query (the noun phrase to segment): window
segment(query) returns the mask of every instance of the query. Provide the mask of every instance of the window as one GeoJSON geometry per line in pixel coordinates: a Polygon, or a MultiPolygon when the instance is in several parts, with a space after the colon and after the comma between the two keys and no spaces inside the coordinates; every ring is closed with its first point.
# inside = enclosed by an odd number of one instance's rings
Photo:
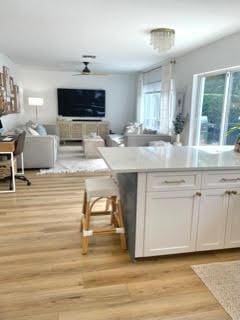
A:
{"type": "Polygon", "coordinates": [[[159,131],[160,125],[160,108],[161,110],[160,103],[161,105],[160,96],[160,82],[144,85],[143,107],[143,112],[142,117],[143,127],[145,128],[159,131]]]}
{"type": "Polygon", "coordinates": [[[239,70],[234,72],[225,72],[223,73],[199,77],[198,86],[198,93],[197,104],[198,108],[197,119],[196,141],[196,145],[231,145],[235,143],[236,138],[240,132],[236,132],[228,136],[226,132],[240,122],[240,74],[239,70]]]}

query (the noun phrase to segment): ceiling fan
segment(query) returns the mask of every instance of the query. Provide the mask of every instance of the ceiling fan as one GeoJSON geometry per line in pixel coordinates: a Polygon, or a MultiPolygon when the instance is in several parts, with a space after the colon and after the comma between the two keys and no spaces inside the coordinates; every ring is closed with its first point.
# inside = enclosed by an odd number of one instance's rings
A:
{"type": "Polygon", "coordinates": [[[81,62],[85,65],[84,66],[83,70],[78,73],[73,75],[74,76],[87,76],[91,75],[98,76],[106,76],[110,74],[96,72],[92,72],[89,68],[88,66],[90,62],[86,61],[81,62]]]}

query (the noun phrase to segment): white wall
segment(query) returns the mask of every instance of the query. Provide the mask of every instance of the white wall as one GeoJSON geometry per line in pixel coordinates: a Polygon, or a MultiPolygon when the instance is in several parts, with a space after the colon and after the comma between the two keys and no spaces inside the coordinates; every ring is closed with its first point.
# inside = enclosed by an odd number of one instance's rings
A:
{"type": "Polygon", "coordinates": [[[57,112],[57,88],[74,88],[97,89],[106,89],[106,120],[110,121],[111,129],[115,132],[121,132],[125,124],[129,121],[135,120],[136,106],[136,75],[120,75],[98,76],[71,76],[75,72],[46,71],[26,68],[22,68],[20,74],[24,95],[24,113],[22,121],[26,121],[30,119],[35,119],[35,110],[28,106],[27,101],[27,97],[32,96],[44,97],[44,106],[39,109],[39,120],[43,123],[52,123],[56,122],[57,112]]]}
{"type": "MultiPolygon", "coordinates": [[[[21,83],[19,83],[18,70],[17,66],[5,55],[1,53],[0,54],[0,69],[2,73],[2,66],[7,66],[10,70],[10,75],[13,76],[14,80],[17,84],[21,86],[21,83]]],[[[19,114],[10,114],[2,117],[1,119],[3,126],[4,130],[8,130],[14,128],[19,121],[20,121],[21,115],[19,114]]]]}
{"type": "MultiPolygon", "coordinates": [[[[235,34],[227,37],[217,41],[211,44],[193,51],[177,59],[176,68],[176,86],[177,92],[186,92],[185,103],[185,112],[190,113],[191,109],[192,87],[194,74],[197,74],[214,70],[236,66],[240,66],[240,32],[235,34]]],[[[185,134],[185,143],[187,143],[188,137],[189,127],[186,127],[185,134]]]]}

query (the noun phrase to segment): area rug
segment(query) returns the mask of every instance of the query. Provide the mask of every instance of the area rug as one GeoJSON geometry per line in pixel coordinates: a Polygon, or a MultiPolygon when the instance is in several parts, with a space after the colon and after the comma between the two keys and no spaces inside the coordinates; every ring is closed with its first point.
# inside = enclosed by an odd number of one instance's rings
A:
{"type": "Polygon", "coordinates": [[[75,173],[79,172],[84,174],[93,173],[105,173],[110,172],[104,160],[99,158],[100,159],[89,159],[85,158],[82,147],[74,145],[67,145],[65,146],[60,146],[57,160],[55,164],[54,168],[46,169],[41,169],[39,173],[37,173],[41,175],[46,174],[56,174],[71,173],[75,173]]]}
{"type": "Polygon", "coordinates": [[[225,310],[232,318],[234,320],[240,320],[240,261],[223,262],[200,265],[195,265],[191,267],[208,288],[225,310]]]}

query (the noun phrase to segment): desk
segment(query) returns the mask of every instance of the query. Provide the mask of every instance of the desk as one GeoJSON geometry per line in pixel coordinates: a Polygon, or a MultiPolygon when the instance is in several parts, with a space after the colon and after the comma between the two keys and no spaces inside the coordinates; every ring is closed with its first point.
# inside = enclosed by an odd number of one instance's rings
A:
{"type": "Polygon", "coordinates": [[[14,192],[16,191],[15,174],[16,174],[14,168],[14,153],[16,145],[16,138],[14,137],[12,141],[1,141],[0,139],[0,155],[6,155],[10,154],[11,160],[12,179],[12,184],[13,188],[12,190],[0,191],[0,193],[14,192]]]}

